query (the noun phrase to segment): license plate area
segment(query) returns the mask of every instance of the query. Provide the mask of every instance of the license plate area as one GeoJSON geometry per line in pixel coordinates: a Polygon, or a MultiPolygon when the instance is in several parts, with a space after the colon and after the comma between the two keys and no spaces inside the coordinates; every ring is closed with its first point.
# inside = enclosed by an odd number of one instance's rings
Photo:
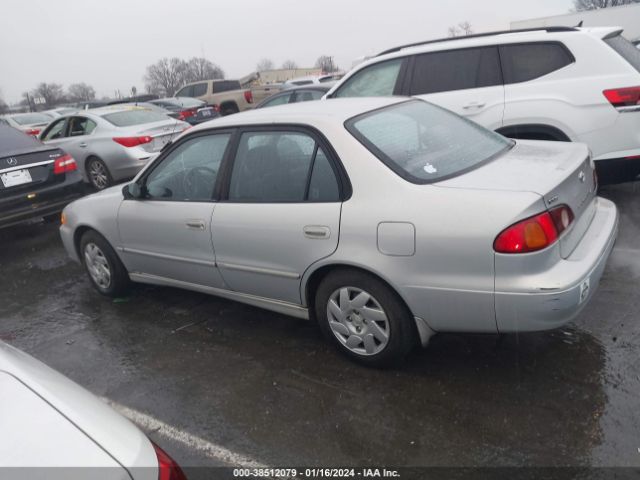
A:
{"type": "Polygon", "coordinates": [[[28,169],[23,169],[19,170],[16,170],[1,174],[0,175],[0,179],[2,183],[5,188],[21,185],[32,182],[32,178],[30,173],[28,169]]]}

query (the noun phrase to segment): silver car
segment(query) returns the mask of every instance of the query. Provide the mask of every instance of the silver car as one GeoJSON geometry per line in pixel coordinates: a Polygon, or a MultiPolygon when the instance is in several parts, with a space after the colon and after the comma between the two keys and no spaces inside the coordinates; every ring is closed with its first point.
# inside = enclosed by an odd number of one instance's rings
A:
{"type": "Polygon", "coordinates": [[[52,117],[42,112],[34,112],[28,113],[9,114],[0,116],[0,122],[18,129],[29,135],[36,137],[39,135],[43,128],[47,126],[52,121],[52,117]]]}
{"type": "Polygon", "coordinates": [[[163,114],[146,108],[124,105],[116,105],[108,107],[76,112],[56,119],[40,134],[40,138],[45,144],[59,146],[75,159],[85,182],[89,182],[94,188],[101,190],[123,179],[129,179],[136,175],[140,169],[170,141],[189,126],[187,123],[170,118],[163,114]]]}
{"type": "Polygon", "coordinates": [[[403,357],[417,342],[425,345],[435,332],[522,332],[557,328],[577,316],[595,291],[617,235],[618,213],[614,203],[596,196],[596,177],[588,149],[582,144],[509,140],[441,108],[417,99],[370,98],[309,102],[257,110],[199,125],[180,137],[129,184],[75,201],[64,210],[61,237],[70,256],[83,264],[94,287],[105,296],[121,295],[130,281],[184,288],[221,296],[290,315],[316,320],[328,338],[342,351],[366,365],[383,365],[403,357]]]}

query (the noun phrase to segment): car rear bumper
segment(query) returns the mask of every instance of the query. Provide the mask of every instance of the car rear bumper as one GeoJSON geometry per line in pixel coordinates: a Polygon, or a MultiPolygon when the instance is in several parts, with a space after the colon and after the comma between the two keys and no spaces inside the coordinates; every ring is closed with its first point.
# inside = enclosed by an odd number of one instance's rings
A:
{"type": "Polygon", "coordinates": [[[29,200],[26,196],[18,199],[13,198],[11,202],[3,203],[0,214],[0,228],[8,227],[32,219],[55,214],[61,212],[66,205],[84,194],[83,184],[79,176],[74,182],[34,192],[35,197],[29,200]]]}
{"type": "Polygon", "coordinates": [[[618,214],[616,206],[611,201],[598,197],[596,211],[590,226],[577,246],[570,256],[556,263],[542,275],[538,274],[530,279],[530,292],[495,291],[495,305],[497,328],[502,333],[546,330],[559,327],[576,317],[591,299],[598,286],[609,256],[613,248],[618,233],[618,214]]]}

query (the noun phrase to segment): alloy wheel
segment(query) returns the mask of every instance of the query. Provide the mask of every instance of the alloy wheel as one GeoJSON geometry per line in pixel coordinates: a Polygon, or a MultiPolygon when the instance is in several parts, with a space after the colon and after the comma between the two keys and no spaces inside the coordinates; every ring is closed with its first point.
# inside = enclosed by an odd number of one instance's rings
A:
{"type": "Polygon", "coordinates": [[[94,160],[90,163],[89,168],[89,175],[92,183],[97,189],[101,190],[107,187],[109,182],[108,177],[108,173],[105,166],[99,161],[94,160]]]}

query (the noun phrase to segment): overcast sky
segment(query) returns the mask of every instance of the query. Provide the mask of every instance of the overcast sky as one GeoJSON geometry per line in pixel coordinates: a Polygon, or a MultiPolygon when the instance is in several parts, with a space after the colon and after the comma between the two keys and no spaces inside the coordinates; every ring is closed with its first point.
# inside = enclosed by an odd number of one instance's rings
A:
{"type": "Polygon", "coordinates": [[[32,89],[41,81],[62,83],[65,87],[74,82],[86,82],[95,88],[99,97],[106,95],[113,96],[116,88],[126,94],[135,84],[139,91],[144,90],[144,68],[162,57],[181,57],[204,56],[222,67],[228,78],[236,78],[250,73],[261,58],[271,58],[278,67],[285,59],[292,59],[301,67],[312,66],[319,55],[332,55],[339,66],[348,69],[354,59],[400,44],[446,36],[448,26],[468,20],[476,32],[509,28],[510,21],[566,13],[573,4],[570,0],[242,0],[1,0],[2,22],[0,30],[0,92],[7,103],[20,100],[22,92],[32,89]]]}

